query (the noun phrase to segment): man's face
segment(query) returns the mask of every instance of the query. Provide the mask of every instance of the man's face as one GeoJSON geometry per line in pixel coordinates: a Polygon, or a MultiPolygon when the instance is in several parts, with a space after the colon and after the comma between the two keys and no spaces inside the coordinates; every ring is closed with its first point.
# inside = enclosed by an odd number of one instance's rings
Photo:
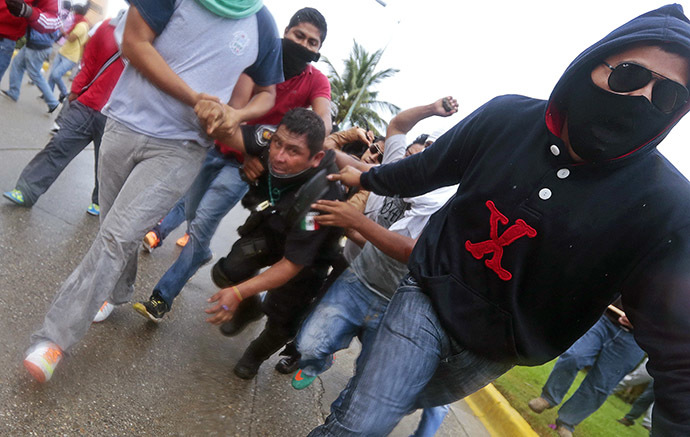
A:
{"type": "Polygon", "coordinates": [[[368,164],[379,164],[383,158],[384,145],[384,141],[380,141],[376,142],[372,142],[362,155],[361,160],[362,161],[368,164]]]}
{"type": "Polygon", "coordinates": [[[405,157],[407,157],[421,152],[424,151],[425,147],[424,145],[418,143],[414,143],[407,148],[405,153],[405,157]]]}
{"type": "Polygon", "coordinates": [[[298,135],[288,130],[285,126],[281,125],[272,136],[270,145],[269,156],[269,164],[274,174],[287,176],[299,173],[311,167],[317,167],[320,163],[325,153],[321,151],[312,156],[308,147],[306,134],[298,135]]]}
{"type": "Polygon", "coordinates": [[[310,23],[302,22],[290,28],[285,28],[284,37],[291,40],[296,43],[301,45],[314,53],[318,53],[321,46],[321,34],[317,27],[310,23]]]}
{"type": "MultiPolygon", "coordinates": [[[[613,67],[615,67],[624,62],[630,62],[638,64],[681,84],[686,85],[690,76],[690,66],[687,59],[679,55],[663,51],[660,47],[651,45],[649,46],[640,46],[631,48],[610,56],[604,60],[613,67]]],[[[615,93],[609,88],[608,81],[611,69],[602,63],[595,68],[591,73],[592,81],[601,88],[610,92],[615,93]]],[[[652,97],[652,90],[654,85],[659,78],[655,76],[648,84],[642,88],[625,93],[616,93],[617,94],[636,96],[645,96],[651,103],[652,97]]]]}

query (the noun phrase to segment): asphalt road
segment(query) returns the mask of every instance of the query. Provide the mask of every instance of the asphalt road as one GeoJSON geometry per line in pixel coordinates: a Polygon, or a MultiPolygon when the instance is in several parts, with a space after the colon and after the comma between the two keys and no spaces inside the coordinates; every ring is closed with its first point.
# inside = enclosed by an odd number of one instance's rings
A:
{"type": "MultiPolygon", "coordinates": [[[[359,346],[355,340],[349,350],[339,353],[335,366],[302,392],[291,389],[289,377],[274,371],[277,355],[265,362],[255,380],[245,381],[234,377],[232,368],[250,341],[260,332],[263,322],[256,322],[235,339],[221,336],[216,328],[204,322],[205,299],[217,290],[209,278],[210,264],[202,268],[188,283],[163,322],[157,325],[142,318],[127,305],[119,306],[105,323],[94,325],[70,357],[62,361],[49,384],[35,383],[21,365],[31,332],[37,329],[59,285],[80,262],[98,228],[98,219],[85,214],[93,184],[93,150],[90,145],[72,162],[46,194],[30,209],[16,206],[0,198],[0,435],[182,435],[303,436],[325,419],[331,403],[350,377],[359,346]]],[[[0,96],[0,191],[10,191],[24,166],[48,141],[54,115],[47,115],[44,102],[37,99],[38,89],[24,84],[18,104],[0,96]]],[[[184,224],[153,254],[140,253],[135,300],[147,299],[154,284],[180,253],[174,242],[184,231],[184,224]]],[[[478,436],[489,435],[462,400],[454,405],[437,436],[478,436]]],[[[235,230],[247,214],[239,207],[227,215],[211,245],[215,255],[223,256],[237,237],[235,230]]],[[[406,417],[391,435],[407,436],[416,428],[420,412],[406,417]]],[[[7,89],[8,71],[0,87],[7,89]]]]}

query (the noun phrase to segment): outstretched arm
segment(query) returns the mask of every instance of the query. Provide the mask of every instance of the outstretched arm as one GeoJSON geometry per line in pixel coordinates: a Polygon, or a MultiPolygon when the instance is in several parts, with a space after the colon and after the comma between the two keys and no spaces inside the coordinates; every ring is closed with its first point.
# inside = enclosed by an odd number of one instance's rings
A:
{"type": "Polygon", "coordinates": [[[401,134],[406,134],[420,121],[431,116],[438,116],[447,117],[457,112],[458,108],[458,103],[452,96],[448,96],[427,105],[419,106],[407,109],[397,114],[390,122],[387,129],[386,136],[388,138],[394,135],[401,134]]]}

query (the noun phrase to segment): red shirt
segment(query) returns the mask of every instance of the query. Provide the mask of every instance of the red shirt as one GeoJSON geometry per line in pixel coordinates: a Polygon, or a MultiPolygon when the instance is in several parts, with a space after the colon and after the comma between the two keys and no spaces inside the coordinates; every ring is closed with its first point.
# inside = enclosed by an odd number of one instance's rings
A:
{"type": "Polygon", "coordinates": [[[15,41],[23,36],[26,32],[27,25],[43,33],[49,33],[59,29],[61,25],[61,21],[58,17],[58,0],[24,0],[28,5],[32,6],[33,10],[31,16],[27,18],[20,18],[12,15],[7,8],[5,1],[0,1],[0,37],[9,39],[15,41]]]}
{"type": "MultiPolygon", "coordinates": [[[[78,94],[82,88],[90,83],[103,65],[119,50],[114,37],[114,26],[110,26],[110,20],[106,20],[97,30],[85,46],[81,70],[72,83],[71,92],[78,94]]],[[[124,68],[124,63],[121,57],[108,66],[104,71],[77,100],[83,104],[99,112],[107,101],[124,68]]]]}
{"type": "MultiPolygon", "coordinates": [[[[283,82],[276,85],[276,99],[273,108],[263,116],[248,122],[249,125],[277,125],[287,111],[294,108],[301,107],[306,108],[310,106],[312,101],[318,97],[331,98],[331,90],[328,78],[316,68],[309,64],[302,73],[283,82]]],[[[219,149],[223,154],[236,156],[242,162],[240,152],[226,145],[216,142],[219,149]]]]}

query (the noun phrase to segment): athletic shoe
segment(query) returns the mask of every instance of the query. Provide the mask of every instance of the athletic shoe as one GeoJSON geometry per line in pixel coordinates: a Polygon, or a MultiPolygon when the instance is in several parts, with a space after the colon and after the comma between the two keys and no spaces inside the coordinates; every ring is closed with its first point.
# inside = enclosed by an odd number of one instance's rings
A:
{"type": "Polygon", "coordinates": [[[3,193],[3,196],[8,199],[15,203],[15,204],[24,206],[25,204],[23,194],[20,190],[14,189],[13,190],[6,192],[3,193]]]}
{"type": "Polygon", "coordinates": [[[189,240],[189,238],[190,238],[188,233],[186,233],[176,241],[176,245],[181,247],[185,247],[189,240]]]}
{"type": "Polygon", "coordinates": [[[99,216],[100,214],[100,209],[99,205],[95,203],[92,203],[87,207],[86,212],[89,214],[93,216],[99,216]]]}
{"type": "Polygon", "coordinates": [[[311,385],[316,378],[316,376],[303,375],[302,370],[303,369],[299,369],[295,374],[292,380],[292,387],[297,390],[301,390],[306,388],[311,385]]]}
{"type": "Polygon", "coordinates": [[[150,253],[156,248],[161,245],[161,240],[158,235],[155,231],[149,231],[145,236],[143,240],[142,244],[145,250],[150,253]]]}
{"type": "Polygon", "coordinates": [[[14,98],[5,90],[1,90],[3,96],[4,96],[8,99],[16,103],[17,101],[18,100],[14,98]]]}
{"type": "Polygon", "coordinates": [[[31,375],[39,382],[44,383],[51,379],[53,373],[56,367],[62,358],[62,351],[58,346],[51,342],[41,342],[35,346],[32,350],[26,357],[23,362],[24,366],[31,375]]]}
{"type": "Polygon", "coordinates": [[[133,308],[141,315],[157,323],[161,321],[165,313],[169,312],[169,308],[166,302],[159,297],[152,294],[148,301],[144,301],[133,304],[133,308]]]}
{"type": "Polygon", "coordinates": [[[275,370],[283,374],[291,374],[296,371],[299,367],[300,354],[298,353],[294,355],[289,355],[282,358],[279,361],[275,366],[275,370]]]}
{"type": "Polygon", "coordinates": [[[561,425],[557,427],[556,431],[559,437],[572,437],[574,433],[561,425]]]}
{"type": "Polygon", "coordinates": [[[48,114],[52,114],[60,105],[59,103],[53,106],[49,106],[47,112],[48,114]]]}
{"type": "Polygon", "coordinates": [[[94,323],[98,323],[103,321],[109,317],[115,307],[116,306],[112,304],[107,301],[105,301],[94,318],[93,321],[94,323]]]}
{"type": "Polygon", "coordinates": [[[548,401],[542,397],[538,397],[533,399],[528,402],[528,407],[537,414],[541,414],[544,410],[552,408],[552,407],[548,401]]]}

